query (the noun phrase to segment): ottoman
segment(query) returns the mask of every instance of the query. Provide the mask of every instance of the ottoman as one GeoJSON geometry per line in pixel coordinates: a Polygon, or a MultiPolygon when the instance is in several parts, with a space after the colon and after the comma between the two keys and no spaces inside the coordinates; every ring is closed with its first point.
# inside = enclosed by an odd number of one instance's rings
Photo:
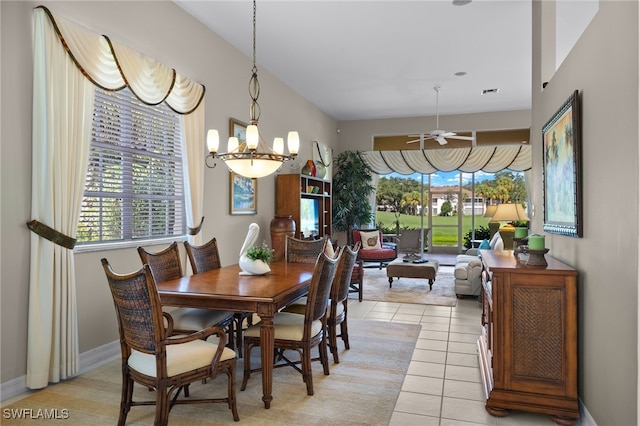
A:
{"type": "Polygon", "coordinates": [[[438,260],[432,259],[417,261],[410,261],[406,262],[401,259],[397,259],[388,264],[386,270],[390,289],[392,286],[393,277],[416,278],[423,278],[429,280],[429,288],[432,289],[432,286],[435,279],[439,264],[438,260]]]}

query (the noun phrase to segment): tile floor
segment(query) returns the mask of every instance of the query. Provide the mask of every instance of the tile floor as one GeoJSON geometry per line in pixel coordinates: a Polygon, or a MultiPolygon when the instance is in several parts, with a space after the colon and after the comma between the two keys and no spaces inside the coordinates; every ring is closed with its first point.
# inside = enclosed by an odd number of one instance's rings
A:
{"type": "Polygon", "coordinates": [[[394,426],[443,426],[486,425],[498,426],[519,425],[534,426],[555,424],[547,415],[513,411],[508,417],[494,417],[485,411],[484,400],[477,355],[476,342],[480,332],[481,305],[475,298],[464,298],[454,307],[367,301],[359,302],[355,299],[349,303],[349,317],[418,324],[422,327],[390,424],[394,426]]]}

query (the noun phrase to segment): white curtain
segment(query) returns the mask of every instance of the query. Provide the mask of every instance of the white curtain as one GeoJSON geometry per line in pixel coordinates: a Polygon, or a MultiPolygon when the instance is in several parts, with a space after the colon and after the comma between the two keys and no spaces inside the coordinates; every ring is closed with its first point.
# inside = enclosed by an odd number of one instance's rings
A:
{"type": "Polygon", "coordinates": [[[466,173],[481,171],[493,173],[506,169],[517,171],[523,171],[531,168],[531,145],[503,145],[501,146],[492,146],[428,150],[368,151],[359,153],[366,165],[375,173],[382,174],[397,173],[407,175],[415,173],[429,174],[439,171],[453,171],[458,170],[466,173]]]}
{"type": "MultiPolygon", "coordinates": [[[[40,6],[34,10],[34,71],[33,94],[32,185],[32,219],[71,239],[75,238],[87,167],[92,120],[94,84],[106,89],[117,90],[126,87],[124,75],[131,89],[142,101],[153,104],[165,101],[176,113],[184,114],[182,139],[186,168],[188,227],[198,226],[202,212],[202,192],[203,166],[197,162],[198,155],[202,164],[204,133],[204,87],[183,77],[152,59],[59,17],[54,17],[47,8],[40,6]]],[[[29,313],[27,367],[27,387],[37,389],[77,374],[79,360],[75,273],[73,251],[55,243],[58,239],[31,233],[29,313]]]]}

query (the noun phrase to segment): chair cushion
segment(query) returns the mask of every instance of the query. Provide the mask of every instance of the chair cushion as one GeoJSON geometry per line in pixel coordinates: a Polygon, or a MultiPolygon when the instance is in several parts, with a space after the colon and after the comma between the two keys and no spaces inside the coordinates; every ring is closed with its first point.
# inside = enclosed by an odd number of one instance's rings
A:
{"type": "Polygon", "coordinates": [[[468,276],[467,271],[467,269],[468,263],[459,263],[455,265],[454,273],[454,277],[457,279],[462,280],[466,280],[468,276]]]}
{"type": "Polygon", "coordinates": [[[360,250],[359,255],[360,259],[364,261],[376,261],[381,260],[396,259],[396,252],[394,249],[386,248],[375,250],[360,250]]]}
{"type": "Polygon", "coordinates": [[[491,247],[488,240],[487,239],[483,239],[478,248],[481,249],[490,249],[491,247]]]}
{"type": "Polygon", "coordinates": [[[174,323],[174,329],[179,330],[191,330],[198,331],[218,324],[229,319],[234,313],[230,311],[224,311],[204,309],[194,308],[179,308],[169,312],[173,319],[174,323]]]}
{"type": "MultiPolygon", "coordinates": [[[[274,329],[275,339],[284,340],[301,341],[304,333],[304,315],[287,312],[279,312],[274,317],[274,329]]],[[[244,335],[247,337],[260,337],[261,321],[245,330],[244,335]]],[[[322,329],[322,322],[318,320],[312,323],[311,328],[311,335],[314,336],[318,334],[322,329]]]]}
{"type": "Polygon", "coordinates": [[[380,232],[376,230],[377,231],[359,231],[361,236],[362,248],[364,250],[374,250],[381,249],[382,245],[380,239],[380,232]]]}
{"type": "MultiPolygon", "coordinates": [[[[217,342],[212,339],[216,344],[202,340],[197,340],[185,343],[166,346],[167,360],[167,372],[168,376],[174,376],[199,368],[210,365],[217,349],[217,342]]],[[[138,372],[152,377],[156,377],[156,366],[155,355],[143,353],[133,349],[128,361],[128,366],[138,372]]],[[[234,351],[229,348],[225,347],[221,357],[221,361],[234,358],[236,355],[234,351]]]]}

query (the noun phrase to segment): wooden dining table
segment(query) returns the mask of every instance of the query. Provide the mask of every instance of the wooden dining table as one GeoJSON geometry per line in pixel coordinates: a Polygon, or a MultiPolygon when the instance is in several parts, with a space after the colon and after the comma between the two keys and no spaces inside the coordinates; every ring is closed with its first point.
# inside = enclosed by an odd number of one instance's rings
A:
{"type": "Polygon", "coordinates": [[[257,313],[261,319],[260,328],[263,401],[266,409],[270,408],[272,398],[272,383],[274,355],[274,337],[273,316],[282,308],[301,297],[307,295],[313,272],[314,264],[298,263],[272,262],[270,266],[271,270],[268,274],[258,276],[240,275],[241,270],[238,265],[232,265],[160,283],[157,286],[162,304],[169,306],[204,308],[257,313]]]}

